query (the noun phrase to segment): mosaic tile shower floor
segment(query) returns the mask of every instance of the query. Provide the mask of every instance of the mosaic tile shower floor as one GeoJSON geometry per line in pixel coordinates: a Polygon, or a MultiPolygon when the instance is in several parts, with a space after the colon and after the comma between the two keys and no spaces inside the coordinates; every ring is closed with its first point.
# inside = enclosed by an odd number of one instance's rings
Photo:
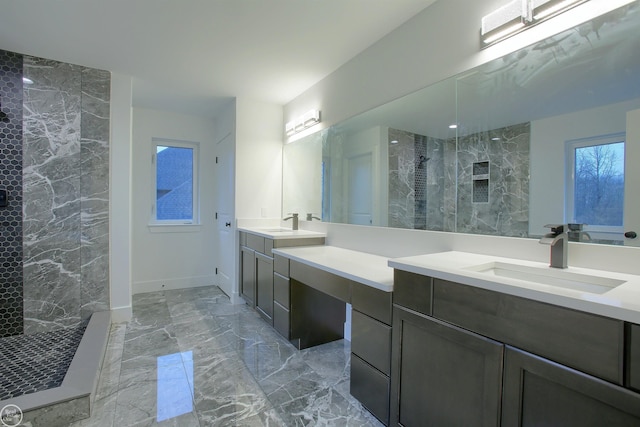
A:
{"type": "Polygon", "coordinates": [[[35,392],[57,387],[61,385],[68,368],[74,356],[88,322],[84,322],[77,327],[27,335],[19,335],[0,339],[0,401],[35,392]]]}
{"type": "Polygon", "coordinates": [[[349,393],[350,347],[348,342],[343,340],[299,351],[280,336],[246,305],[231,305],[228,298],[216,287],[209,287],[136,295],[133,299],[133,320],[127,324],[113,325],[100,377],[91,418],[74,423],[72,427],[155,426],[205,427],[213,426],[382,426],[349,393]]]}

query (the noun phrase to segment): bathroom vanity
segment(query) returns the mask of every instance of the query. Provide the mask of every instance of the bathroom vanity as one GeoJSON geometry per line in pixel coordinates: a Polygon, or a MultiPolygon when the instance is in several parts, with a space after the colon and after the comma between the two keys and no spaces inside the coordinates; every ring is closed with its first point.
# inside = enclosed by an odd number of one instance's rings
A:
{"type": "Polygon", "coordinates": [[[301,230],[293,230],[275,227],[271,228],[240,229],[240,294],[247,304],[256,309],[263,319],[273,326],[274,306],[274,268],[273,248],[314,245],[323,245],[325,241],[324,234],[301,230]]]}
{"type": "Polygon", "coordinates": [[[545,265],[456,252],[449,252],[389,261],[395,269],[394,286],[391,403],[391,425],[406,426],[422,425],[509,426],[557,425],[568,426],[640,426],[640,391],[638,380],[640,363],[638,277],[609,273],[595,275],[584,269],[550,270],[545,265]],[[566,278],[574,274],[598,278],[590,292],[572,289],[579,285],[566,278]],[[519,280],[488,273],[486,265],[514,270],[519,266],[524,268],[519,280]],[[548,274],[546,279],[535,278],[533,273],[548,274]],[[540,284],[560,279],[568,281],[552,284],[540,284]]]}

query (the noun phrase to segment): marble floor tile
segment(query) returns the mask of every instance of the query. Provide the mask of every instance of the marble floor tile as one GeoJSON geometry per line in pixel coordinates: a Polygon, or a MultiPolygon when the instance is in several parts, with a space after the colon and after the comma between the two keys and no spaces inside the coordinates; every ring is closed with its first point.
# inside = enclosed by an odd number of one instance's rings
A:
{"type": "Polygon", "coordinates": [[[151,293],[133,296],[133,319],[130,323],[112,326],[91,418],[75,423],[72,427],[159,426],[203,427],[214,426],[378,426],[382,425],[349,394],[350,344],[343,340],[299,351],[279,335],[246,305],[232,305],[227,297],[216,287],[199,288],[151,293]]]}

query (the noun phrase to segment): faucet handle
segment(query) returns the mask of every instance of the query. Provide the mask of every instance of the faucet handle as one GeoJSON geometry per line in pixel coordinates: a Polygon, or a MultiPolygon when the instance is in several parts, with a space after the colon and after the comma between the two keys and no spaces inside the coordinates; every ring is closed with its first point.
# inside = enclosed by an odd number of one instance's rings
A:
{"type": "Polygon", "coordinates": [[[552,233],[556,234],[560,234],[564,232],[566,225],[564,224],[548,224],[543,227],[548,228],[550,228],[552,233]]]}

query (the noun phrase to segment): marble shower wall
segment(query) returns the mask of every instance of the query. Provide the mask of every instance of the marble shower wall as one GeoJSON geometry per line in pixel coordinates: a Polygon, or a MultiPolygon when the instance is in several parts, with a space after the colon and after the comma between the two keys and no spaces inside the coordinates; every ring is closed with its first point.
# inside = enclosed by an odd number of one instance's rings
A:
{"type": "Polygon", "coordinates": [[[528,232],[529,184],[529,159],[530,125],[526,123],[485,132],[478,133],[456,139],[444,140],[389,128],[389,141],[399,141],[389,146],[389,226],[402,228],[526,237],[528,232]],[[487,184],[486,202],[473,197],[474,185],[473,164],[480,162],[488,162],[489,172],[482,176],[487,184]]]}
{"type": "Polygon", "coordinates": [[[0,189],[7,192],[8,205],[0,208],[0,338],[23,333],[23,304],[22,237],[22,107],[23,102],[22,83],[22,55],[0,50],[0,189]]]}
{"type": "Polygon", "coordinates": [[[110,76],[108,72],[50,60],[24,56],[24,75],[35,83],[24,86],[24,113],[23,117],[24,149],[23,177],[24,187],[23,217],[24,237],[24,311],[25,333],[34,333],[72,326],[85,319],[93,312],[109,309],[108,213],[109,209],[109,152],[110,76]]]}
{"type": "Polygon", "coordinates": [[[530,123],[525,123],[458,138],[457,217],[456,231],[466,233],[524,237],[528,237],[529,207],[529,193],[530,133],[530,123]],[[473,191],[473,165],[477,162],[489,162],[488,185],[488,202],[474,202],[473,191]]]}
{"type": "Polygon", "coordinates": [[[448,213],[445,203],[447,177],[450,173],[447,163],[450,159],[455,160],[455,144],[449,147],[446,141],[430,137],[390,128],[389,133],[389,141],[398,141],[389,145],[389,210],[388,223],[390,227],[442,231],[446,229],[448,213]]]}

